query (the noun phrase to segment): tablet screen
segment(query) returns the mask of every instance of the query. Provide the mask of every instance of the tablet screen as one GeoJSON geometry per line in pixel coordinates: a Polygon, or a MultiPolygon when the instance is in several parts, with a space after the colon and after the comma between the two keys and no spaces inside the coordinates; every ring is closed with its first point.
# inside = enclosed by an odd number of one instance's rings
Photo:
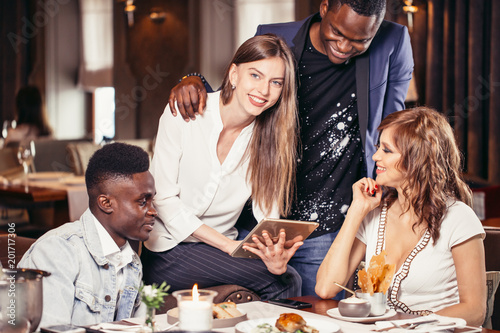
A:
{"type": "Polygon", "coordinates": [[[256,235],[263,242],[262,233],[263,231],[267,231],[273,240],[277,240],[281,229],[285,230],[286,238],[285,248],[289,248],[296,242],[305,240],[317,227],[320,223],[315,222],[280,219],[275,219],[265,218],[259,223],[253,229],[233,252],[230,256],[245,258],[260,258],[256,255],[243,249],[243,244],[247,243],[250,244],[254,244],[251,236],[256,235]]]}

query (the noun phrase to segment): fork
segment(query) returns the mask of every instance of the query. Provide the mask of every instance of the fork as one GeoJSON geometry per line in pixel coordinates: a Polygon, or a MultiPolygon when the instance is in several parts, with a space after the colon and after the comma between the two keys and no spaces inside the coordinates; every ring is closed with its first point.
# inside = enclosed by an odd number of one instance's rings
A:
{"type": "Polygon", "coordinates": [[[435,319],[431,319],[433,320],[429,320],[415,323],[410,324],[407,328],[406,326],[406,330],[411,330],[415,329],[419,326],[425,324],[427,324],[439,322],[439,320],[435,319]]]}
{"type": "Polygon", "coordinates": [[[388,321],[394,326],[375,330],[378,332],[382,332],[391,330],[397,328],[407,330],[412,330],[423,324],[426,324],[438,322],[440,321],[436,319],[430,319],[428,320],[422,321],[415,323],[409,323],[401,325],[400,325],[396,322],[392,321],[388,321]]]}

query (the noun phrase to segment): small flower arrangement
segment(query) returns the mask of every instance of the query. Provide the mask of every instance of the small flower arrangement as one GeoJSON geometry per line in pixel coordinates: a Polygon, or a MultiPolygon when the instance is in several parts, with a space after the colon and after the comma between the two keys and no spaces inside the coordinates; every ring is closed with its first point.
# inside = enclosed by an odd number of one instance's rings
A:
{"type": "Polygon", "coordinates": [[[139,290],[139,294],[141,295],[141,301],[145,304],[146,308],[146,318],[145,323],[154,333],[154,320],[155,312],[164,302],[164,297],[168,295],[168,291],[170,287],[165,281],[158,286],[158,285],[154,283],[151,285],[142,285],[139,290]]]}
{"type": "Polygon", "coordinates": [[[164,296],[166,296],[170,293],[166,292],[171,288],[165,281],[158,286],[158,285],[154,283],[151,285],[142,285],[139,291],[141,295],[141,299],[144,304],[149,308],[159,309],[162,304],[163,304],[164,300],[164,296]]]}

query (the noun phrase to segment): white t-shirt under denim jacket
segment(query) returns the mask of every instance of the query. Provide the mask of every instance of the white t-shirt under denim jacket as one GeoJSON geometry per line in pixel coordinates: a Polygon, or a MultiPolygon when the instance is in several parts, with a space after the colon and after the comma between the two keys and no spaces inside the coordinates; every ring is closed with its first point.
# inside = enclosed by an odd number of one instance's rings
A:
{"type": "Polygon", "coordinates": [[[133,316],[140,304],[140,298],[138,292],[142,278],[142,267],[139,257],[133,251],[131,261],[119,270],[121,283],[117,278],[117,271],[113,263],[104,255],[99,234],[95,224],[93,214],[87,209],[78,221],[67,223],[46,233],[34,243],[19,262],[18,267],[44,270],[52,274],[43,278],[43,313],[39,327],[46,327],[51,325],[71,323],[77,325],[89,325],[97,323],[125,319],[133,316]]]}

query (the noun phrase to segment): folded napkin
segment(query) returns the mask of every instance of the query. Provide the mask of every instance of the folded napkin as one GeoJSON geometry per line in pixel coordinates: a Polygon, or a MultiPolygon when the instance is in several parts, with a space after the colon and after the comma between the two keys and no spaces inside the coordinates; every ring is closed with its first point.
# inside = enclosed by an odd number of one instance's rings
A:
{"type": "Polygon", "coordinates": [[[423,323],[411,331],[418,332],[432,332],[441,331],[453,328],[462,328],[466,326],[466,322],[464,319],[451,317],[440,316],[435,314],[430,314],[432,315],[417,317],[418,318],[396,320],[380,321],[375,322],[376,330],[381,330],[390,329],[390,333],[395,333],[399,331],[405,331],[405,329],[397,329],[397,325],[404,327],[410,324],[414,324],[423,323]]]}
{"type": "Polygon", "coordinates": [[[140,332],[142,329],[142,325],[127,325],[111,323],[102,323],[90,327],[91,329],[96,330],[107,333],[116,333],[117,331],[128,332],[140,332]]]}

